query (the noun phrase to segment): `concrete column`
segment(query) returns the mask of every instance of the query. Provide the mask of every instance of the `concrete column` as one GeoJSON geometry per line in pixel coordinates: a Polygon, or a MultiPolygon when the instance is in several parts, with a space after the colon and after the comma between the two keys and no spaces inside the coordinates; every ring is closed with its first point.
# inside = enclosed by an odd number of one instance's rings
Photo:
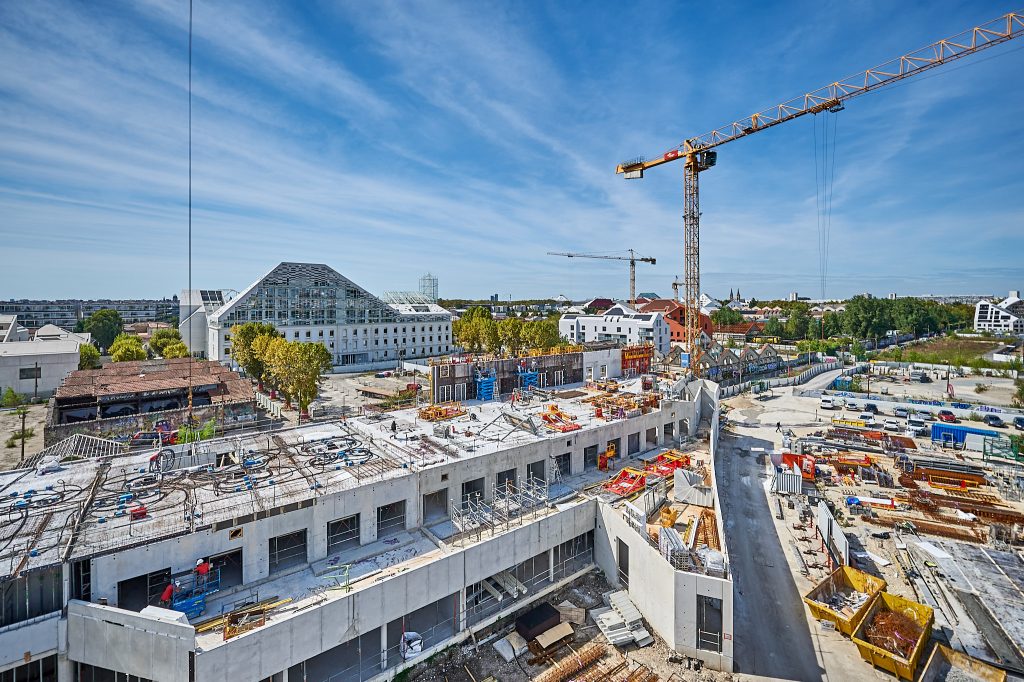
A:
{"type": "Polygon", "coordinates": [[[461,631],[466,630],[468,626],[467,605],[467,592],[465,586],[459,590],[459,630],[461,631]]]}
{"type": "Polygon", "coordinates": [[[57,662],[57,678],[58,682],[70,682],[74,679],[73,674],[73,664],[65,653],[62,654],[58,655],[57,662]]]}
{"type": "Polygon", "coordinates": [[[381,670],[387,670],[387,631],[388,629],[386,621],[380,625],[381,639],[380,645],[381,657],[381,670]]]}
{"type": "Polygon", "coordinates": [[[555,580],[554,553],[554,547],[548,549],[549,571],[549,581],[553,583],[555,580]]]}

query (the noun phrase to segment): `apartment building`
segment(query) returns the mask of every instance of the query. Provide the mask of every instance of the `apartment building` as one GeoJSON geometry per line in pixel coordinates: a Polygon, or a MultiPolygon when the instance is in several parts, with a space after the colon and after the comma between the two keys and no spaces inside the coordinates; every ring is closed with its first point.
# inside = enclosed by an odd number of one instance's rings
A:
{"type": "Polygon", "coordinates": [[[660,312],[642,313],[620,302],[601,314],[592,315],[569,313],[562,316],[559,320],[559,334],[573,344],[580,344],[603,341],[613,341],[623,345],[651,344],[658,352],[665,354],[669,352],[671,343],[671,331],[664,315],[660,312]]]}

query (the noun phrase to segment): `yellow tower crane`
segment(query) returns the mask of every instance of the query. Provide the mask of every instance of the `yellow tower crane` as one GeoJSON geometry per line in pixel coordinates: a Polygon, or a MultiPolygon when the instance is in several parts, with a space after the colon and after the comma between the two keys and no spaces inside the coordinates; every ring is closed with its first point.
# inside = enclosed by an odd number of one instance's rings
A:
{"type": "Polygon", "coordinates": [[[640,262],[656,264],[656,259],[652,257],[646,257],[636,256],[634,249],[628,249],[630,255],[628,257],[624,256],[616,256],[562,252],[548,252],[548,255],[563,256],[573,258],[607,259],[612,260],[628,261],[630,266],[630,278],[629,287],[630,295],[629,302],[631,306],[635,306],[636,302],[636,285],[635,281],[636,263],[640,262]]]}
{"type": "Polygon", "coordinates": [[[688,362],[696,376],[700,352],[699,300],[700,292],[699,221],[700,217],[698,179],[700,173],[714,166],[717,161],[716,147],[809,114],[841,111],[845,101],[1024,35],[1024,10],[1008,13],[998,18],[851,76],[753,114],[699,136],[689,138],[655,159],[638,158],[621,163],[615,171],[628,179],[643,178],[645,170],[676,160],[684,160],[684,300],[685,328],[684,339],[689,353],[688,362]]]}

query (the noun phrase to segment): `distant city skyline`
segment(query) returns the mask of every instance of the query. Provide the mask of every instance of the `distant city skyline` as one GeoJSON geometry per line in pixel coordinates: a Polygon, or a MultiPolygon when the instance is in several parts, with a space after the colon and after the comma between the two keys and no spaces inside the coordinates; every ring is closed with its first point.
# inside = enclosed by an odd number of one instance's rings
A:
{"type": "MultiPolygon", "coordinates": [[[[547,250],[622,253],[627,247],[659,260],[637,270],[637,290],[671,295],[671,280],[682,273],[681,168],[656,168],[642,181],[624,181],[613,169],[623,159],[661,154],[682,140],[998,16],[1006,8],[948,1],[835,7],[808,1],[772,5],[509,5],[482,3],[263,4],[196,0],[193,87],[193,288],[242,287],[282,260],[325,263],[373,292],[416,288],[419,275],[438,274],[442,298],[512,291],[521,298],[628,296],[627,265],[547,256],[547,250]]],[[[97,4],[44,0],[0,5],[0,202],[0,298],[161,298],[187,289],[187,3],[168,0],[97,4]]],[[[835,120],[835,172],[827,295],[952,292],[1000,294],[1024,287],[1024,133],[1024,92],[1013,85],[1024,68],[1024,51],[1014,42],[850,102],[835,120]]],[[[717,167],[701,176],[703,290],[725,296],[731,286],[761,298],[783,298],[792,291],[820,298],[816,218],[815,119],[820,130],[824,116],[806,118],[720,148],[717,167]]]]}

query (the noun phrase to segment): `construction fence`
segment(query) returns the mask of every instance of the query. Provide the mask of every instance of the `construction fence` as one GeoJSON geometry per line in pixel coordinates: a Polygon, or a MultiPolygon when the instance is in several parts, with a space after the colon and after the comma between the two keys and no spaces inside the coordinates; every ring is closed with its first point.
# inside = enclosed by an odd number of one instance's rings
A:
{"type": "Polygon", "coordinates": [[[842,362],[837,361],[814,365],[802,373],[794,377],[781,377],[749,380],[730,386],[721,388],[720,398],[728,398],[744,392],[756,384],[763,384],[770,388],[803,384],[812,378],[825,372],[842,368],[842,362]]]}

